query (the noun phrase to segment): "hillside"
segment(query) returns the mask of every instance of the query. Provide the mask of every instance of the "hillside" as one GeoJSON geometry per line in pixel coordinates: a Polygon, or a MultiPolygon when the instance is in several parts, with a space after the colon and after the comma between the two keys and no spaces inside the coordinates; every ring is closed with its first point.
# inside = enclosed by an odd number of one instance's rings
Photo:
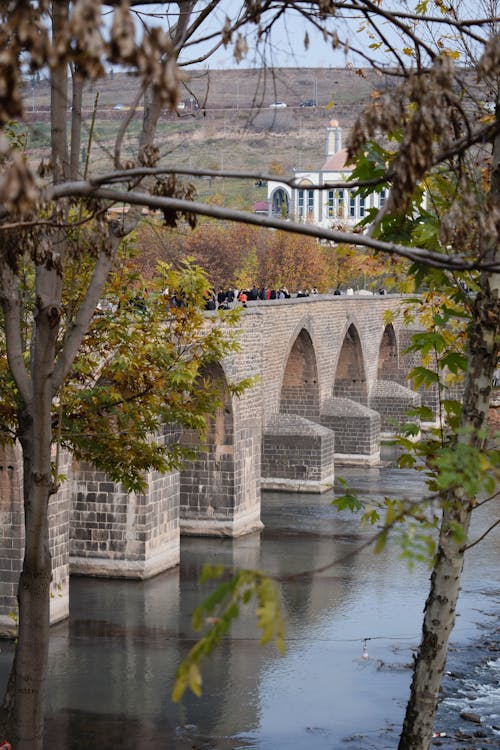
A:
{"type": "MultiPolygon", "coordinates": [[[[158,130],[158,139],[164,164],[201,168],[290,173],[293,169],[318,168],[324,161],[325,127],[333,117],[348,131],[358,110],[377,86],[388,84],[369,70],[362,75],[351,69],[330,68],[312,69],[286,68],[266,70],[236,68],[231,70],[190,71],[190,79],[182,93],[183,108],[176,112],[164,111],[158,130]],[[274,109],[268,106],[275,102],[286,102],[286,108],[274,109]],[[300,106],[301,102],[314,100],[318,106],[300,106]]],[[[87,88],[84,94],[84,113],[88,130],[94,102],[98,94],[96,126],[91,155],[93,173],[110,169],[112,146],[119,125],[127,115],[137,96],[137,83],[125,73],[115,73],[112,77],[87,88]]],[[[47,82],[43,80],[26,85],[25,102],[30,131],[27,147],[34,160],[47,151],[49,130],[49,92],[47,82]]],[[[225,193],[229,203],[236,187],[239,198],[246,204],[263,197],[263,190],[252,185],[230,185],[228,180],[199,183],[198,192],[201,198],[214,192],[225,193]]],[[[130,124],[124,143],[124,156],[134,154],[141,113],[137,112],[130,124]]]]}

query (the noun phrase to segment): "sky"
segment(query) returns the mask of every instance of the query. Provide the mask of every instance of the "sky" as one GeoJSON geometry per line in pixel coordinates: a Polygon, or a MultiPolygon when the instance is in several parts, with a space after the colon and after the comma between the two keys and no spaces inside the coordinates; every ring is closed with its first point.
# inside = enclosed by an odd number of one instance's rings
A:
{"type": "MultiPolygon", "coordinates": [[[[304,19],[294,9],[288,9],[284,18],[275,23],[270,40],[265,49],[265,65],[275,67],[344,67],[348,59],[354,64],[359,63],[354,57],[346,57],[344,50],[333,50],[330,42],[325,42],[321,34],[309,25],[308,32],[310,41],[308,50],[304,49],[305,25],[304,19]]],[[[212,14],[210,27],[213,32],[222,28],[226,14],[233,21],[241,5],[240,0],[223,0],[220,7],[212,14]]],[[[232,44],[226,48],[222,48],[215,52],[206,63],[210,68],[229,69],[236,67],[239,63],[235,61],[232,44]]],[[[244,67],[262,67],[264,62],[262,52],[256,52],[255,29],[249,29],[246,35],[249,51],[244,60],[239,64],[244,67]]],[[[351,38],[356,37],[356,45],[360,42],[359,35],[356,30],[359,25],[357,21],[352,21],[349,26],[337,24],[339,35],[346,35],[351,38]]],[[[149,6],[148,11],[161,10],[161,3],[156,8],[149,6]]],[[[208,49],[206,44],[202,49],[208,49]]]]}
{"type": "MultiPolygon", "coordinates": [[[[349,63],[358,68],[369,65],[364,58],[345,48],[332,49],[331,39],[325,40],[321,33],[289,4],[281,18],[274,23],[266,45],[257,44],[255,27],[249,26],[245,31],[249,51],[239,64],[244,67],[303,67],[307,68],[344,67],[349,63]],[[306,27],[309,37],[308,50],[304,46],[306,27]]],[[[337,32],[339,39],[352,47],[364,50],[369,57],[383,64],[390,64],[391,60],[383,50],[370,49],[370,44],[379,40],[374,36],[370,37],[367,30],[359,30],[364,19],[349,11],[342,11],[343,19],[332,17],[328,19],[328,28],[337,32]]],[[[216,10],[212,11],[204,27],[204,33],[217,34],[218,39],[226,17],[234,21],[239,13],[243,0],[221,0],[216,10]]],[[[225,69],[230,69],[239,65],[235,59],[233,44],[229,44],[225,50],[222,46],[205,62],[197,62],[195,66],[225,69]]],[[[168,14],[165,19],[165,7],[171,10],[171,22],[175,23],[178,17],[178,8],[175,2],[143,6],[141,10],[154,16],[153,24],[168,24],[168,14]]],[[[400,50],[412,45],[408,38],[401,40],[390,23],[378,20],[377,25],[390,43],[400,50]]],[[[461,0],[460,7],[464,16],[475,17],[483,15],[482,0],[461,0]]],[[[445,23],[438,23],[432,33],[442,35],[446,47],[455,48],[454,31],[445,23]]],[[[384,8],[410,11],[415,8],[417,0],[384,0],[384,8]]],[[[188,51],[190,59],[196,58],[214,43],[214,39],[195,48],[191,47],[188,51]]],[[[209,0],[199,0],[197,8],[203,8],[209,0]]],[[[424,28],[419,28],[419,33],[425,33],[424,28]]],[[[406,62],[410,62],[411,58],[406,57],[406,62]]],[[[303,7],[307,7],[306,2],[302,2],[303,7]]]]}

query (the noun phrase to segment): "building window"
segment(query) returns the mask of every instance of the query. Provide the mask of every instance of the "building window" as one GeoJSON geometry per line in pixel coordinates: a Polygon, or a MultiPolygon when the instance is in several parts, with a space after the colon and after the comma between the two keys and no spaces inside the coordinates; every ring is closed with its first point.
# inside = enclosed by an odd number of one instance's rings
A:
{"type": "Polygon", "coordinates": [[[313,189],[306,192],[308,192],[308,216],[313,216],[314,210],[314,193],[313,189]]]}
{"type": "Polygon", "coordinates": [[[360,217],[364,217],[365,213],[365,199],[364,197],[360,197],[359,202],[359,215],[360,217]]]}
{"type": "Polygon", "coordinates": [[[335,191],[333,190],[329,190],[328,193],[327,214],[329,218],[333,217],[335,213],[335,191]]]}
{"type": "Polygon", "coordinates": [[[338,213],[339,217],[343,217],[344,215],[344,190],[340,190],[339,192],[338,190],[338,213]]]}
{"type": "Polygon", "coordinates": [[[298,190],[298,214],[299,218],[303,218],[304,216],[304,195],[305,191],[303,190],[298,190]]]}
{"type": "Polygon", "coordinates": [[[385,188],[380,191],[380,196],[379,205],[381,209],[384,205],[385,205],[387,197],[387,192],[385,188]]]}
{"type": "Polygon", "coordinates": [[[352,192],[348,191],[350,197],[349,200],[349,215],[352,219],[356,217],[356,198],[352,192]]]}
{"type": "Polygon", "coordinates": [[[309,190],[299,189],[297,193],[297,197],[298,217],[303,219],[311,217],[314,215],[314,190],[309,190]]]}

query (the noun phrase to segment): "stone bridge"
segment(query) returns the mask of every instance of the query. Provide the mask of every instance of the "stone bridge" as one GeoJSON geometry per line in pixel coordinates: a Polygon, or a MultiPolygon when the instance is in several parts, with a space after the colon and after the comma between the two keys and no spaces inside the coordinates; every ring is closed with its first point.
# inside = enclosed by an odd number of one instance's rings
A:
{"type": "MultiPolygon", "coordinates": [[[[204,442],[194,434],[184,434],[181,439],[194,447],[194,458],[186,463],[182,471],[161,475],[150,471],[145,494],[127,493],[104,474],[67,456],[60,470],[68,479],[50,502],[50,539],[53,561],[52,621],[60,620],[69,614],[69,574],[145,578],[179,564],[180,534],[235,536],[261,529],[260,512],[262,488],[301,492],[322,492],[333,485],[335,466],[348,463],[375,465],[380,459],[380,438],[402,420],[407,409],[420,403],[420,396],[406,386],[405,374],[414,363],[402,353],[412,333],[402,325],[401,307],[405,300],[398,296],[315,296],[307,298],[249,303],[242,316],[238,332],[241,348],[205,374],[224,384],[255,376],[254,385],[238,398],[224,391],[223,406],[210,418],[204,442]],[[385,324],[387,311],[392,313],[393,323],[385,324]]],[[[21,562],[23,538],[23,516],[19,451],[15,446],[4,450],[0,471],[2,553],[0,557],[0,624],[5,632],[13,630],[9,613],[16,610],[16,589],[21,562]]],[[[168,442],[177,435],[165,425],[163,439],[168,442]]]]}

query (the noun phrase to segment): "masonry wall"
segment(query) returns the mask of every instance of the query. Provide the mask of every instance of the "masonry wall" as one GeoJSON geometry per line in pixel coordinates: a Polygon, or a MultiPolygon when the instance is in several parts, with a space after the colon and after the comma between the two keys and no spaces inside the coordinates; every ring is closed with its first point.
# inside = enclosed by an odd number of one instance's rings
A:
{"type": "Polygon", "coordinates": [[[50,604],[50,618],[52,623],[65,619],[69,614],[69,548],[70,514],[74,488],[73,483],[73,466],[72,455],[66,450],[61,450],[59,457],[58,473],[64,477],[61,481],[58,491],[49,498],[48,512],[49,518],[49,543],[52,561],[51,599],[50,604]]]}
{"type": "Polygon", "coordinates": [[[280,414],[275,423],[268,425],[263,434],[262,441],[262,482],[265,488],[302,492],[322,492],[333,485],[334,473],[334,433],[327,428],[296,415],[280,414]]]}
{"type": "Polygon", "coordinates": [[[1,582],[0,595],[0,635],[11,634],[15,627],[15,621],[12,616],[17,612],[17,590],[19,575],[21,570],[24,544],[24,514],[22,498],[21,452],[18,446],[6,445],[0,449],[0,578],[1,582]]]}
{"type": "MultiPolygon", "coordinates": [[[[70,573],[101,576],[136,578],[146,578],[179,563],[179,472],[161,474],[152,470],[146,475],[147,489],[145,493],[128,492],[120,483],[115,483],[103,472],[97,470],[91,465],[83,463],[73,465],[75,489],[72,506],[70,536],[70,573]]],[[[165,427],[158,439],[166,441],[172,439],[173,431],[165,427]]]]}
{"type": "MultiPolygon", "coordinates": [[[[286,370],[295,343],[303,330],[311,340],[311,352],[314,357],[317,376],[317,391],[320,404],[332,396],[339,357],[348,330],[352,324],[359,336],[367,392],[376,380],[380,347],[385,328],[383,317],[385,310],[391,310],[396,316],[394,326],[397,337],[401,324],[396,313],[401,303],[401,297],[388,295],[376,297],[353,297],[326,295],[316,295],[308,298],[252,302],[248,303],[245,318],[255,321],[255,315],[262,318],[260,324],[261,340],[258,345],[262,353],[262,413],[265,422],[279,413],[286,370]]],[[[249,349],[245,341],[245,347],[250,354],[249,349]]]]}
{"type": "Polygon", "coordinates": [[[364,463],[369,465],[375,463],[379,460],[381,419],[378,413],[359,403],[346,399],[335,397],[326,403],[321,416],[321,423],[335,433],[335,455],[336,463],[364,463]]]}
{"type": "Polygon", "coordinates": [[[381,428],[388,432],[395,432],[403,424],[410,421],[415,421],[415,417],[407,416],[408,411],[417,408],[421,403],[420,395],[408,388],[403,386],[396,382],[385,380],[380,380],[373,386],[370,398],[370,407],[379,413],[381,418],[381,428]]]}
{"type": "Polygon", "coordinates": [[[227,357],[219,368],[214,368],[212,377],[222,377],[228,384],[235,384],[245,378],[253,379],[251,387],[247,388],[240,397],[227,396],[223,410],[209,420],[209,427],[204,441],[199,439],[195,433],[187,433],[182,439],[195,449],[195,459],[186,463],[181,473],[181,487],[180,526],[182,534],[221,535],[237,536],[261,528],[260,513],[260,489],[262,418],[262,314],[257,310],[251,315],[242,315],[239,329],[235,333],[241,342],[241,348],[227,357]]]}
{"type": "MultiPolygon", "coordinates": [[[[12,635],[17,630],[17,591],[24,553],[24,516],[22,462],[21,450],[18,444],[3,446],[0,450],[0,635],[12,635]]],[[[66,478],[61,483],[59,491],[50,497],[48,506],[49,526],[49,545],[52,561],[52,571],[50,611],[50,621],[54,623],[67,617],[69,610],[69,510],[71,498],[71,457],[63,450],[57,471],[66,478]]]]}
{"type": "Polygon", "coordinates": [[[284,374],[280,402],[280,412],[298,415],[310,420],[319,421],[320,407],[317,366],[312,341],[308,333],[303,329],[298,336],[289,355],[284,374]]]}

